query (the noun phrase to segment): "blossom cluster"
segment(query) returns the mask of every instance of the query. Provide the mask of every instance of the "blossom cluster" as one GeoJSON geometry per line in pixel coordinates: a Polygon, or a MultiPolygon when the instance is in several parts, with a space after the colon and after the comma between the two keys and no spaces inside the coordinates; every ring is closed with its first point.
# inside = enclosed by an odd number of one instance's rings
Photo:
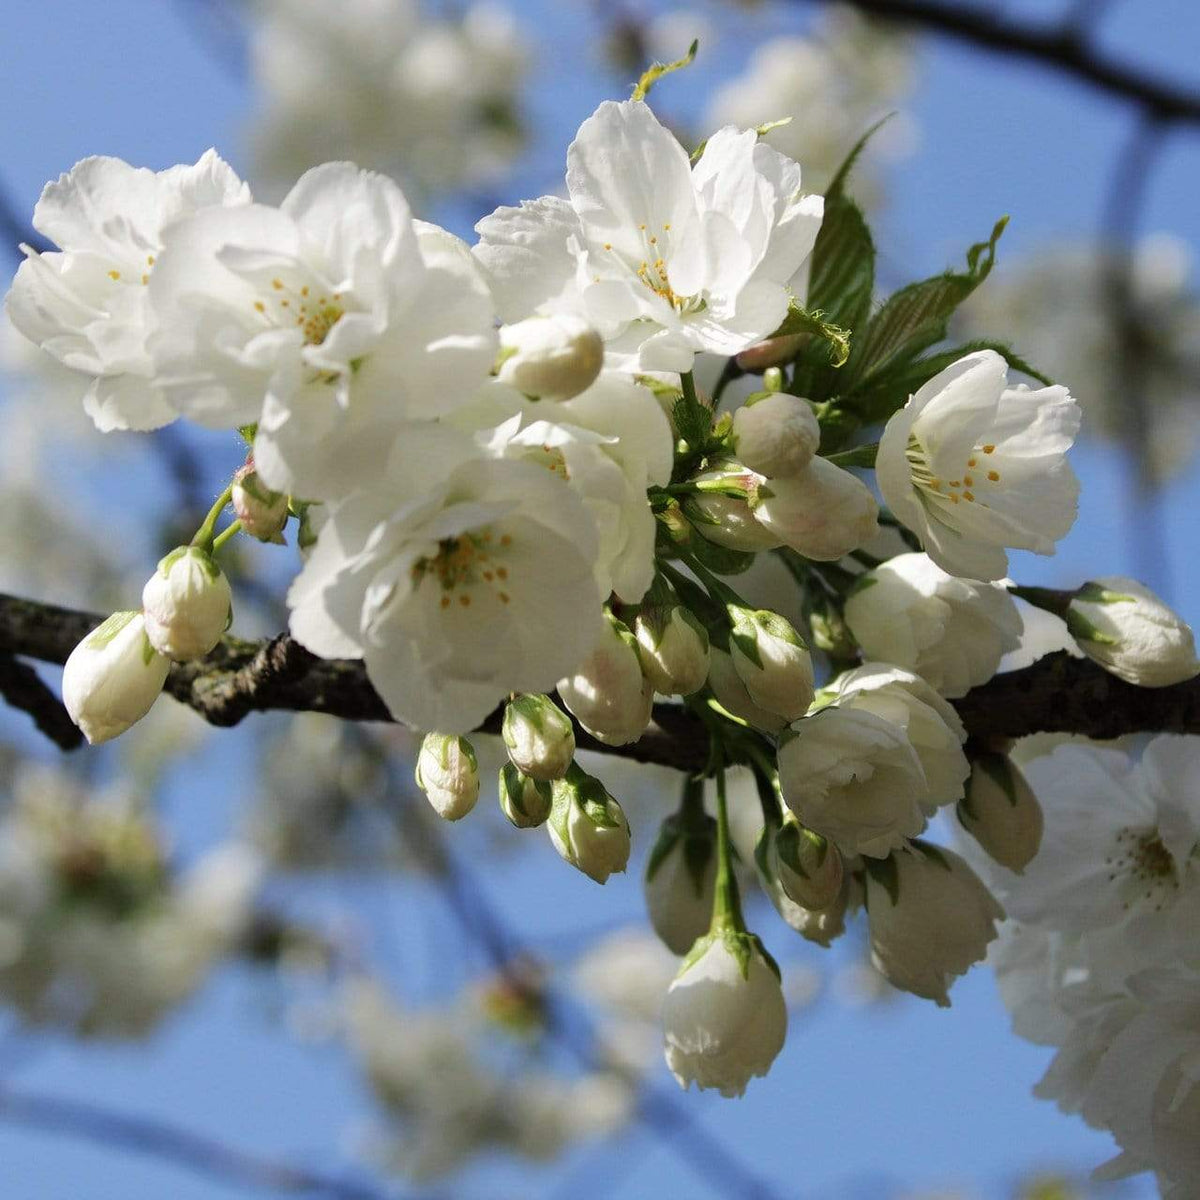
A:
{"type": "Polygon", "coordinates": [[[129,795],[117,792],[93,797],[66,776],[45,768],[26,768],[16,776],[0,832],[0,994],[28,1023],[68,1030],[83,1036],[129,1038],[146,1036],[201,986],[214,963],[232,948],[249,919],[258,878],[255,856],[234,845],[213,850],[180,876],[170,868],[162,838],[129,795]]]}
{"type": "Polygon", "coordinates": [[[804,191],[800,166],[749,131],[725,126],[690,153],[657,118],[645,94],[673,64],[648,71],[630,101],[601,103],[568,148],[565,193],[498,209],[479,223],[473,246],[415,217],[396,183],[344,162],[308,170],[278,205],[259,202],[215,154],[159,174],[91,158],[45,189],[33,222],[60,249],[27,257],[7,301],[13,324],[84,383],[86,409],[103,429],[150,429],[179,418],[242,434],[249,452],[191,542],[168,552],[142,592],[142,608],[116,614],[82,641],[63,674],[66,706],[92,742],[116,736],[143,716],[178,662],[218,654],[234,598],[216,557],[238,531],[278,544],[290,524],[303,563],[288,592],[290,636],[320,657],[357,660],[393,717],[422,733],[415,780],[442,818],[464,820],[484,792],[472,732],[491,717],[507,752],[495,794],[516,828],[544,827],[559,856],[598,884],[627,869],[633,836],[623,805],[577,758],[578,749],[633,746],[658,718],[702,730],[709,751],[649,854],[645,892],[654,930],[683,961],[664,1003],[666,1060],[678,1080],[736,1095],[770,1067],[786,1039],[787,1009],[776,962],[744,919],[730,835],[731,811],[748,804],[758,829],[754,875],[788,927],[826,946],[865,909],[874,963],[895,986],[946,1005],[951,982],[984,957],[1004,908],[962,857],[927,838],[930,819],[951,809],[990,858],[1016,872],[1039,860],[1042,806],[1003,746],[971,745],[953,701],[990,679],[1023,636],[1015,596],[1049,611],[1084,655],[1136,686],[1165,687],[1200,672],[1190,628],[1137,582],[1100,576],[1069,592],[1019,586],[1007,578],[1011,549],[1051,555],[1074,521],[1078,484],[1066,458],[1080,422],[1072,394],[999,348],[934,349],[956,304],[987,279],[1003,224],[967,253],[967,269],[913,283],[876,305],[873,240],[839,170],[823,197],[804,191]],[[754,597],[754,565],[770,556],[795,580],[800,625],[754,597]],[[726,767],[749,767],[754,795],[729,794],[726,767]],[[750,393],[728,386],[743,374],[762,376],[750,393]],[[237,519],[216,531],[227,503],[237,519]]]}
{"type": "Polygon", "coordinates": [[[1200,913],[1200,802],[1195,783],[1200,766],[1200,740],[1160,734],[1141,747],[1119,750],[1084,742],[1065,743],[1024,763],[1024,773],[1040,799],[1045,816],[1042,850],[1020,877],[985,861],[981,866],[1010,915],[991,954],[1001,991],[1018,1035],[1057,1051],[1035,1093],[1114,1135],[1122,1153],[1097,1173],[1105,1179],[1154,1170],[1164,1197],[1192,1196],[1200,1170],[1200,1085],[1195,1068],[1200,1047],[1200,961],[1193,936],[1200,913]]]}

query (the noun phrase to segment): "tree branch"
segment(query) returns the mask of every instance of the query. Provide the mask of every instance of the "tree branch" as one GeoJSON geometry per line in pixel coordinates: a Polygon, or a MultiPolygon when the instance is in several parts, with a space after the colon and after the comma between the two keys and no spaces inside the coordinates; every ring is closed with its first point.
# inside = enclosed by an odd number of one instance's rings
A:
{"type": "Polygon", "coordinates": [[[158,1120],[116,1113],[85,1102],[13,1090],[5,1086],[0,1089],[0,1120],[96,1142],[108,1149],[117,1147],[169,1161],[204,1175],[271,1191],[330,1200],[388,1200],[396,1195],[355,1181],[336,1178],[243,1151],[158,1120]]]}
{"type": "MultiPolygon", "coordinates": [[[[1070,732],[1102,740],[1139,732],[1200,733],[1200,678],[1167,688],[1143,689],[1121,681],[1092,662],[1061,652],[1046,656],[1028,668],[999,675],[954,703],[971,737],[981,741],[1018,738],[1037,732],[1070,732]]],[[[227,637],[205,660],[173,665],[165,690],[215,726],[233,726],[255,711],[316,711],[353,721],[393,721],[359,661],[318,659],[285,634],[263,642],[227,637]]],[[[100,623],[103,617],[0,594],[0,655],[21,656],[61,665],[81,638],[100,623]]],[[[678,704],[655,704],[653,723],[638,743],[620,748],[603,745],[579,729],[578,747],[685,771],[700,771],[707,760],[707,735],[699,719],[678,704]]],[[[496,710],[480,728],[480,732],[499,733],[501,710],[496,710]]]]}
{"type": "MultiPolygon", "coordinates": [[[[1200,123],[1200,92],[1114,59],[1090,44],[1082,34],[1078,19],[1069,19],[1057,27],[1048,28],[1011,19],[999,11],[987,11],[942,0],[848,0],[852,7],[874,17],[908,23],[994,53],[1025,58],[1075,78],[1108,95],[1136,105],[1164,121],[1200,123]]],[[[836,0],[807,0],[828,5],[836,0]]]]}

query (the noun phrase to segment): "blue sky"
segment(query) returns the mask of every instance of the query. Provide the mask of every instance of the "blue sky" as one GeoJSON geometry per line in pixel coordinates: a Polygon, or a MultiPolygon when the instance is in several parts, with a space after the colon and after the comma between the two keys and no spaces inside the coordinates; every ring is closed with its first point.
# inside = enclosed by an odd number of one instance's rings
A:
{"type": "MultiPolygon", "coordinates": [[[[998,1199],[1023,1168],[1087,1169],[1112,1154],[1111,1142],[1029,1096],[1048,1054],[1012,1038],[989,976],[977,971],[958,986],[949,1013],[908,998],[867,1012],[826,1000],[799,1015],[774,1073],[737,1104],[695,1094],[686,1100],[704,1124],[756,1165],[787,1197],[875,1197],[901,1187],[959,1187],[998,1199]]],[[[1131,127],[1130,112],[1046,71],[936,41],[926,44],[912,107],[921,129],[921,146],[892,174],[892,202],[877,238],[898,273],[926,273],[956,262],[1001,212],[1012,216],[1000,259],[1094,232],[1117,146],[1131,127]]],[[[22,211],[29,211],[43,184],[85,155],[107,152],[155,168],[192,159],[214,144],[237,164],[250,91],[187,15],[193,0],[44,0],[6,5],[6,36],[0,46],[0,100],[4,113],[0,178],[22,211]]],[[[145,1048],[87,1048],[47,1041],[12,1076],[16,1084],[137,1112],[158,1113],[230,1142],[309,1163],[352,1168],[346,1135],[370,1111],[360,1086],[333,1051],[298,1047],[283,1035],[271,996],[244,971],[232,970],[145,1048]]],[[[182,1200],[259,1194],[186,1175],[172,1167],[0,1123],[0,1192],[14,1200],[182,1200]]],[[[581,0],[513,0],[544,52],[582,57],[568,81],[548,70],[529,106],[545,140],[528,161],[529,174],[496,192],[509,202],[556,185],[567,140],[598,100],[622,91],[592,53],[592,9],[581,0]]],[[[491,866],[481,886],[515,921],[528,920],[530,937],[567,933],[578,920],[638,918],[641,892],[635,870],[601,892],[546,857],[540,871],[520,856],[491,866]]],[[[1085,487],[1080,520],[1054,561],[1018,556],[1012,572],[1024,582],[1050,582],[1132,570],[1122,523],[1122,465],[1112,449],[1085,443],[1074,458],[1085,487]]],[[[361,921],[394,925],[373,944],[385,956],[399,944],[406,966],[434,993],[442,976],[427,962],[430,943],[453,935],[447,914],[396,885],[327,878],[312,887],[316,912],[349,904],[361,921]]],[[[213,841],[236,815],[241,754],[255,727],[210,741],[207,761],[177,772],[166,810],[184,850],[213,841]]],[[[1114,52],[1188,77],[1200,31],[1194,0],[1120,0],[1108,6],[1101,39],[1114,52]]],[[[1200,251],[1200,141],[1195,131],[1173,134],[1149,194],[1145,231],[1170,230],[1200,251]]],[[[1193,529],[1200,491],[1194,470],[1165,489],[1163,537],[1174,569],[1174,600],[1191,621],[1200,620],[1193,529]]],[[[668,1150],[639,1133],[628,1146],[639,1166],[605,1193],[617,1200],[714,1194],[668,1150]]],[[[468,1172],[455,1196],[533,1196],[580,1161],[594,1162],[599,1183],[623,1146],[537,1173],[492,1161],[468,1172]]],[[[672,87],[672,102],[685,107],[742,63],[747,48],[727,38],[672,87]]],[[[1050,6],[1041,0],[1007,4],[1013,14],[1043,15],[1050,6]]],[[[480,837],[464,831],[462,851],[485,852],[480,837]]],[[[467,233],[460,205],[442,214],[467,233]]],[[[803,24],[810,9],[796,4],[792,24],[803,24]]],[[[226,464],[213,461],[213,491],[226,464]]],[[[1137,1184],[1121,1195],[1150,1195],[1137,1184]]]]}

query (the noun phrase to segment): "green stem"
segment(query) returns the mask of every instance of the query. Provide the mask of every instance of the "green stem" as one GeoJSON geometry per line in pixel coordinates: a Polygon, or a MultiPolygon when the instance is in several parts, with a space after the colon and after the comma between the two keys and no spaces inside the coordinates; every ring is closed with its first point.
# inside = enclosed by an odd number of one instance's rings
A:
{"type": "Polygon", "coordinates": [[[696,408],[701,407],[695,387],[693,373],[690,371],[680,374],[681,388],[684,398],[691,407],[696,408]]]}
{"type": "Polygon", "coordinates": [[[781,819],[781,809],[779,799],[775,789],[771,774],[756,765],[753,769],[761,808],[765,823],[777,825],[781,819]]]}
{"type": "Polygon", "coordinates": [[[226,543],[242,529],[242,524],[240,520],[235,520],[220,533],[212,542],[212,547],[210,552],[214,554],[220,550],[226,543]]]}
{"type": "Polygon", "coordinates": [[[1065,619],[1075,592],[1031,586],[1009,585],[1009,593],[1035,606],[1065,619]]]}
{"type": "Polygon", "coordinates": [[[217,499],[193,537],[190,544],[211,553],[213,545],[213,535],[216,523],[225,507],[230,502],[232,494],[232,485],[230,483],[217,499]]]}
{"type": "Polygon", "coordinates": [[[727,807],[725,774],[723,762],[718,759],[716,777],[718,837],[717,835],[717,871],[711,930],[730,929],[740,932],[746,931],[734,869],[732,848],[727,807]]]}

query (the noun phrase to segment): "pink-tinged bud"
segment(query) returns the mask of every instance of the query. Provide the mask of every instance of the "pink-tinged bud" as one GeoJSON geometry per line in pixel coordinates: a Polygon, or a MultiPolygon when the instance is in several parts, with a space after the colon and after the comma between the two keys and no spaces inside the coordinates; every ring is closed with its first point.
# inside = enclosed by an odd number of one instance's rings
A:
{"type": "Polygon", "coordinates": [[[232,506],[244,532],[261,541],[279,544],[284,542],[282,531],[288,518],[289,500],[286,494],[274,491],[265,485],[252,465],[248,463],[235,473],[232,486],[231,497],[232,506]]]}
{"type": "Polygon", "coordinates": [[[757,372],[789,362],[795,357],[807,335],[801,333],[766,339],[751,346],[737,354],[736,359],[738,367],[747,372],[757,372]]]}
{"type": "Polygon", "coordinates": [[[653,686],[643,675],[635,639],[626,626],[611,616],[605,620],[598,643],[572,674],[558,681],[557,690],[565,705],[585,729],[600,741],[610,745],[626,745],[638,740],[650,722],[653,703],[653,686]]]}

